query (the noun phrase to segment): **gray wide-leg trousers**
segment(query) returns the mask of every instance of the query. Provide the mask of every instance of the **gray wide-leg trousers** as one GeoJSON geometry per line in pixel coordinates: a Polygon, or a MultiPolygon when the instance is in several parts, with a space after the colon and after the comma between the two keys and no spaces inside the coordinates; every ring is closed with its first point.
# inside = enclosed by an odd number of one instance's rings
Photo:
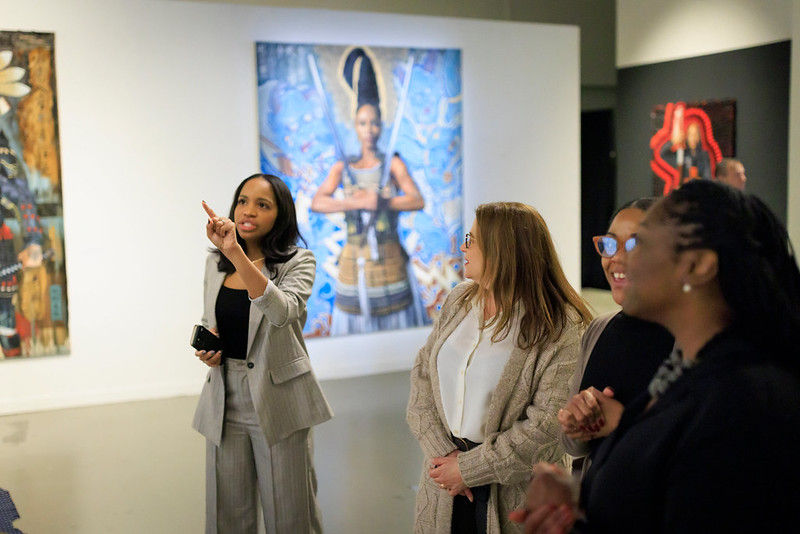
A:
{"type": "Polygon", "coordinates": [[[260,499],[266,534],[309,534],[322,532],[319,508],[316,501],[317,483],[313,463],[310,429],[301,429],[270,447],[258,422],[253,405],[247,380],[245,362],[241,360],[229,359],[225,361],[225,417],[220,447],[207,440],[206,469],[206,534],[256,534],[258,530],[257,495],[260,499]]]}

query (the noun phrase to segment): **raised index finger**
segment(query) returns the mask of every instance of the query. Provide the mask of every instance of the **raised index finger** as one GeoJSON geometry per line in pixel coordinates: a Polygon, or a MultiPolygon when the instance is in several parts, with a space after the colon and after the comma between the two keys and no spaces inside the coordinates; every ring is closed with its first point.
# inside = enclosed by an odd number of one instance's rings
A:
{"type": "Polygon", "coordinates": [[[209,207],[205,201],[202,201],[202,205],[207,214],[212,218],[216,218],[217,216],[213,210],[209,207]]]}

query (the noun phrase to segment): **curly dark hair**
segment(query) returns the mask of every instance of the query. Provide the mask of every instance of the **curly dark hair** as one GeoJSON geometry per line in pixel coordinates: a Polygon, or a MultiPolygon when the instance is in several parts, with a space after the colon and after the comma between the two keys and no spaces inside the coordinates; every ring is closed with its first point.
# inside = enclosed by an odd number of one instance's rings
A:
{"type": "MultiPolygon", "coordinates": [[[[253,174],[242,181],[235,190],[228,217],[233,220],[238,198],[245,184],[252,179],[261,178],[266,180],[271,186],[276,200],[278,216],[273,227],[259,242],[260,249],[264,256],[266,265],[273,277],[275,273],[275,265],[286,262],[296,254],[296,246],[299,239],[307,245],[298,228],[295,206],[291,192],[285,183],[277,176],[266,174],[253,174]]],[[[217,248],[211,250],[218,255],[218,269],[222,272],[231,273],[235,272],[235,267],[217,248]]],[[[237,242],[245,249],[245,241],[237,234],[237,242]]]]}
{"type": "Polygon", "coordinates": [[[625,203],[616,210],[609,219],[609,226],[620,212],[626,209],[636,209],[645,212],[660,199],[656,197],[644,197],[632,200],[625,203]]]}
{"type": "Polygon", "coordinates": [[[693,249],[712,249],[718,255],[718,280],[723,297],[733,313],[733,329],[763,349],[764,358],[779,363],[796,373],[800,372],[800,364],[795,356],[800,342],[800,273],[788,234],[784,226],[759,198],[725,185],[703,180],[695,180],[672,192],[660,205],[668,222],[674,224],[677,230],[677,251],[693,249]]]}

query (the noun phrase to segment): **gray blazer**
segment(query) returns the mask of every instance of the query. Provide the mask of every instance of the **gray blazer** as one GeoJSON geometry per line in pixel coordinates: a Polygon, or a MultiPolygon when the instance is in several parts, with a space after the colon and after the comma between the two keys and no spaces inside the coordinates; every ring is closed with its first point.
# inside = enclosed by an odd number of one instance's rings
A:
{"type": "MultiPolygon", "coordinates": [[[[302,330],[306,320],[306,301],[310,295],[315,275],[315,258],[309,250],[298,248],[295,256],[285,263],[276,265],[277,273],[269,282],[263,295],[253,300],[250,309],[247,352],[248,380],[254,407],[268,443],[272,445],[296,431],[329,420],[333,415],[313,372],[302,334],[302,330]]],[[[199,399],[192,427],[219,447],[222,431],[225,400],[223,366],[210,368],[199,399]]],[[[204,312],[201,324],[208,328],[216,328],[216,299],[227,273],[217,271],[217,254],[210,254],[206,262],[204,289],[204,312]]],[[[268,269],[264,267],[261,271],[269,277],[268,269]]]]}

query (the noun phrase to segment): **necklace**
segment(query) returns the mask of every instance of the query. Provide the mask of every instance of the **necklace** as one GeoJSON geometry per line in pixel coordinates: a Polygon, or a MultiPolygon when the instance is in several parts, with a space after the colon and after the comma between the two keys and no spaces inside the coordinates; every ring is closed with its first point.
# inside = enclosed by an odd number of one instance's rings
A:
{"type": "Polygon", "coordinates": [[[260,261],[264,260],[266,258],[262,257],[260,258],[255,259],[253,260],[249,260],[254,263],[260,261]]]}
{"type": "Polygon", "coordinates": [[[670,386],[680,378],[683,374],[697,363],[697,360],[683,360],[681,351],[675,347],[669,357],[664,360],[658,369],[648,385],[648,391],[652,399],[656,399],[664,394],[670,386]]]}

